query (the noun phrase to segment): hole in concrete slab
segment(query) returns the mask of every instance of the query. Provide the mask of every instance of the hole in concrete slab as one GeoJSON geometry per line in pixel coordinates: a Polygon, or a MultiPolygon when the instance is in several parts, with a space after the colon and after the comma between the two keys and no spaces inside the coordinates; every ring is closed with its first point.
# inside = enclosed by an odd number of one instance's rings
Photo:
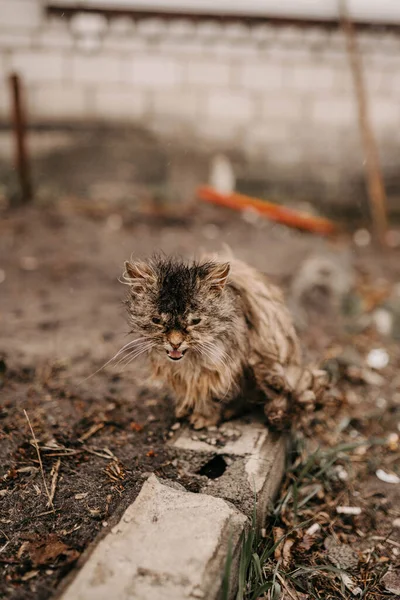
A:
{"type": "Polygon", "coordinates": [[[211,479],[216,479],[222,476],[228,466],[224,458],[220,455],[216,455],[204,465],[201,468],[198,472],[198,474],[203,475],[211,479]]]}

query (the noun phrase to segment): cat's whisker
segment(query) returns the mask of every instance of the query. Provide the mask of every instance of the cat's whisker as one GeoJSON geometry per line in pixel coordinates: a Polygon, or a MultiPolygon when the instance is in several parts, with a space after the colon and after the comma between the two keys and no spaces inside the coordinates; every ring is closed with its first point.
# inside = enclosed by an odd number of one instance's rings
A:
{"type": "Polygon", "coordinates": [[[85,382],[100,372],[121,355],[122,353],[127,351],[134,347],[139,341],[146,339],[145,337],[141,337],[131,341],[126,344],[116,352],[117,353],[106,362],[98,369],[87,377],[82,380],[77,384],[78,386],[85,382]]]}
{"type": "Polygon", "coordinates": [[[121,355],[118,361],[112,366],[116,367],[129,357],[136,352],[140,351],[145,345],[146,347],[149,342],[143,342],[139,345],[137,345],[131,348],[127,348],[127,349],[122,357],[121,355]]]}
{"type": "Polygon", "coordinates": [[[150,350],[155,346],[155,344],[151,344],[142,349],[133,356],[129,356],[129,360],[126,361],[124,365],[122,365],[123,369],[127,367],[127,365],[131,363],[133,360],[137,358],[142,354],[149,351],[150,350]]]}
{"type": "Polygon", "coordinates": [[[120,358],[116,364],[115,363],[114,367],[117,367],[127,361],[131,358],[134,358],[135,355],[138,355],[147,349],[147,348],[152,346],[154,344],[151,342],[144,342],[146,343],[142,343],[139,347],[136,347],[131,350],[126,354],[120,358]]]}

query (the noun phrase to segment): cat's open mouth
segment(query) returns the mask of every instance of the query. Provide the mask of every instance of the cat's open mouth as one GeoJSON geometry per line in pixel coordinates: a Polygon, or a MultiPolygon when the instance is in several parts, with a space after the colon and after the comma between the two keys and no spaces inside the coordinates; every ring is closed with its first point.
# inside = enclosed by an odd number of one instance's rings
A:
{"type": "Polygon", "coordinates": [[[172,360],[177,361],[181,359],[186,352],[186,350],[181,351],[177,350],[173,350],[171,351],[167,350],[167,356],[172,360]]]}

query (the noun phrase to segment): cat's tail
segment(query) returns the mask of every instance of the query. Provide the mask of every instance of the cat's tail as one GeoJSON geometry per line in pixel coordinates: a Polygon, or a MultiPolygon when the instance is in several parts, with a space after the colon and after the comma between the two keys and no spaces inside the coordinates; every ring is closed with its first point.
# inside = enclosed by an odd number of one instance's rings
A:
{"type": "Polygon", "coordinates": [[[264,407],[264,411],[271,426],[275,429],[281,430],[291,428],[295,422],[300,424],[307,420],[307,416],[314,411],[317,405],[323,403],[325,395],[330,385],[328,373],[324,370],[298,365],[289,365],[280,369],[279,375],[267,382],[264,381],[263,390],[268,399],[264,407]]]}

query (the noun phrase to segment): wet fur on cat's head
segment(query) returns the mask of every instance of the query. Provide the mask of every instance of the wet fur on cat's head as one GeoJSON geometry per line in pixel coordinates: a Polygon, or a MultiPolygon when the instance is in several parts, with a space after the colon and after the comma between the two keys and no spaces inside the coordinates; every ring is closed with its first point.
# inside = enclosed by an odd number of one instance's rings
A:
{"type": "Polygon", "coordinates": [[[188,262],[178,259],[156,256],[146,261],[139,260],[126,262],[123,277],[124,282],[129,285],[129,293],[126,303],[132,333],[139,334],[145,347],[152,352],[162,354],[166,361],[172,360],[179,361],[187,355],[217,363],[223,355],[223,339],[235,325],[235,309],[228,296],[226,286],[230,268],[229,263],[220,263],[211,261],[201,262],[188,262]]]}

